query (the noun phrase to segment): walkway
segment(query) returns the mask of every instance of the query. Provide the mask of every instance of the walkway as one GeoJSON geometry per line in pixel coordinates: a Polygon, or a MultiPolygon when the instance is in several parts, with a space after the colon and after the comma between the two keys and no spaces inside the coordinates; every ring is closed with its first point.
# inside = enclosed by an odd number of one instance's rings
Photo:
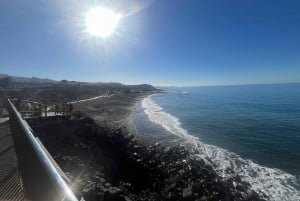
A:
{"type": "Polygon", "coordinates": [[[18,169],[17,160],[14,148],[14,143],[11,135],[8,120],[0,117],[0,175],[0,200],[21,201],[25,199],[24,191],[22,187],[22,180],[18,169]]]}

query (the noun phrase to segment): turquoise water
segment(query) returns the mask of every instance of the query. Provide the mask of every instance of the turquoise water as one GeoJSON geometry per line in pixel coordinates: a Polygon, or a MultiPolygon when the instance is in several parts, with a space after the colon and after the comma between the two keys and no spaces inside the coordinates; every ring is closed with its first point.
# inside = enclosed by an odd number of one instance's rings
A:
{"type": "MultiPolygon", "coordinates": [[[[299,192],[300,158],[300,84],[276,84],[270,85],[229,86],[211,87],[169,88],[166,93],[159,93],[145,99],[142,103],[142,110],[145,116],[136,121],[138,130],[149,135],[159,138],[163,141],[173,135],[187,141],[186,146],[195,147],[200,150],[198,156],[204,158],[210,158],[217,167],[217,171],[225,177],[223,169],[229,167],[233,169],[257,189],[270,196],[274,196],[280,200],[298,200],[299,192]],[[154,129],[155,126],[149,126],[149,121],[161,129],[154,129]],[[273,192],[284,190],[277,195],[273,192]],[[162,133],[163,129],[167,132],[159,135],[156,133],[162,133]],[[272,191],[267,192],[271,185],[272,191]],[[291,187],[285,191],[285,186],[291,187]],[[269,181],[269,186],[265,185],[269,181]]],[[[142,117],[142,111],[138,114],[142,117]]]]}

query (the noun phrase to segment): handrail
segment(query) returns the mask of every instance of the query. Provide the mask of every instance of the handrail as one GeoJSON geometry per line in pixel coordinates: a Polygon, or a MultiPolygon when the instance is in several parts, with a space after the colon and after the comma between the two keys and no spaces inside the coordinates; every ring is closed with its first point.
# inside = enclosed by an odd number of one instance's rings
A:
{"type": "Polygon", "coordinates": [[[59,174],[47,155],[36,140],[34,135],[31,129],[26,121],[22,118],[21,114],[17,111],[12,102],[8,98],[9,107],[10,121],[12,132],[13,138],[15,143],[15,147],[22,177],[24,184],[25,191],[29,199],[35,201],[63,201],[78,201],[72,191],[63,179],[59,174]]]}

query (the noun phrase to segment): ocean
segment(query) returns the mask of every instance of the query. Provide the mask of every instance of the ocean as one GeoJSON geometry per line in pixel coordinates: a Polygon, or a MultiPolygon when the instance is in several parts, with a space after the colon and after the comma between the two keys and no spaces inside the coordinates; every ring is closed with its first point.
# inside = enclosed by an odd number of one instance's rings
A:
{"type": "Polygon", "coordinates": [[[170,146],[179,144],[188,148],[194,156],[212,165],[217,173],[225,179],[230,177],[233,173],[229,169],[240,176],[243,182],[248,182],[256,192],[266,195],[271,200],[300,200],[300,84],[271,84],[266,85],[221,86],[199,87],[191,87],[187,88],[179,87],[166,88],[164,93],[158,93],[145,98],[133,114],[133,121],[138,132],[170,146]]]}

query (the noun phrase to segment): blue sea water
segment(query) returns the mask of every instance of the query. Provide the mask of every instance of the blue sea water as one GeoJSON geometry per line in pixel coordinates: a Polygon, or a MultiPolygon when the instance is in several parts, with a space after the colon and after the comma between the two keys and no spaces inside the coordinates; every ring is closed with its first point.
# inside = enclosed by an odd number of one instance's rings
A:
{"type": "Polygon", "coordinates": [[[259,192],[269,196],[270,200],[299,200],[300,150],[300,84],[275,84],[271,85],[218,86],[212,87],[168,88],[165,93],[158,93],[144,99],[134,115],[134,122],[139,132],[167,143],[181,143],[193,150],[196,156],[202,159],[209,159],[206,161],[216,167],[216,171],[223,177],[230,177],[226,173],[226,168],[231,168],[242,177],[243,181],[247,181],[259,192]]]}

